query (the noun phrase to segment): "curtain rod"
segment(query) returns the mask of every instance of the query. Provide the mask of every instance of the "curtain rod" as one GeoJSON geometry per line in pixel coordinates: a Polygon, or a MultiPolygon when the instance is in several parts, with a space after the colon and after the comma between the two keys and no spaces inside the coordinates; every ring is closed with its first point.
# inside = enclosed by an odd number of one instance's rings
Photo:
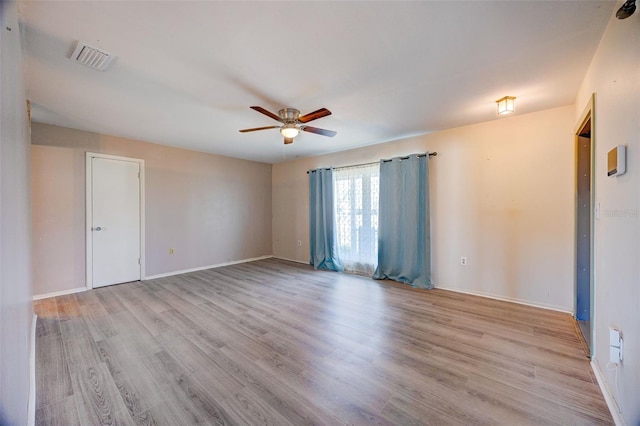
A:
{"type": "MultiPolygon", "coordinates": [[[[366,163],[362,163],[358,164],[339,167],[335,168],[355,167],[366,166],[375,164],[379,164],[382,160],[382,162],[388,162],[393,160],[391,159],[383,159],[378,161],[366,163]]],[[[432,152],[428,153],[429,158],[430,157],[434,157],[438,155],[438,153],[436,152],[432,152]]],[[[417,157],[422,157],[427,155],[427,153],[423,153],[425,154],[417,154],[417,157]]],[[[403,159],[407,159],[411,156],[406,156],[404,157],[400,157],[400,159],[405,160],[403,159]]],[[[312,170],[309,170],[305,173],[309,174],[312,170]]],[[[327,170],[331,168],[324,168],[325,169],[327,170]]]]}

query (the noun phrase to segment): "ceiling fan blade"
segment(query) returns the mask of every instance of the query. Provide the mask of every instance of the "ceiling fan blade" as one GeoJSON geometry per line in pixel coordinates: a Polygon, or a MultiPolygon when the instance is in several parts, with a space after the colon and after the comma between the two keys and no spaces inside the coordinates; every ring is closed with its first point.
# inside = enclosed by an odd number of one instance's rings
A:
{"type": "Polygon", "coordinates": [[[322,108],[318,110],[305,115],[298,118],[298,121],[302,123],[306,123],[310,121],[318,119],[333,114],[329,110],[325,108],[322,108]]]}
{"type": "Polygon", "coordinates": [[[270,117],[277,121],[282,122],[283,122],[281,118],[278,115],[274,114],[267,110],[259,106],[251,106],[250,108],[261,113],[270,117]]]}
{"type": "Polygon", "coordinates": [[[310,126],[301,126],[301,130],[306,131],[304,132],[309,132],[325,136],[331,137],[336,136],[337,132],[330,130],[323,129],[310,126]]]}
{"type": "Polygon", "coordinates": [[[263,130],[270,129],[278,128],[281,126],[268,126],[264,127],[252,128],[240,130],[238,131],[244,133],[246,132],[250,132],[263,130]]]}
{"type": "Polygon", "coordinates": [[[284,140],[284,144],[289,144],[293,143],[293,138],[289,138],[285,137],[284,140]]]}

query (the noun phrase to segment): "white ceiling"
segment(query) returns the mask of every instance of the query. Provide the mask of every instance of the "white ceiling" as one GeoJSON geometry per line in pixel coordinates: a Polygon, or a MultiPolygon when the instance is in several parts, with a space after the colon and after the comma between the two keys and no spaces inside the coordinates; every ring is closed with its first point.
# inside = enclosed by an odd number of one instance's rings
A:
{"type": "Polygon", "coordinates": [[[27,92],[35,121],[259,161],[270,162],[331,152],[496,119],[495,100],[506,95],[516,96],[517,115],[572,103],[612,11],[615,1],[567,1],[249,2],[240,1],[214,2],[159,1],[155,2],[22,1],[20,7],[25,39],[25,65],[27,92]],[[334,139],[304,132],[286,147],[277,129],[241,134],[238,129],[278,124],[269,118],[248,108],[256,104],[276,113],[282,107],[298,108],[304,114],[325,106],[334,114],[308,124],[339,132],[334,139]],[[79,40],[119,56],[107,71],[98,72],[67,59],[79,40]]]}

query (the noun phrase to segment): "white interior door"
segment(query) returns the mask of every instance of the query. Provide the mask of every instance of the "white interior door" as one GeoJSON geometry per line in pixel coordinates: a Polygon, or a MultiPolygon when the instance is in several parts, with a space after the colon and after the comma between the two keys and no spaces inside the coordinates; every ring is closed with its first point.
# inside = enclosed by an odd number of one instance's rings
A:
{"type": "Polygon", "coordinates": [[[88,176],[88,205],[88,250],[87,269],[88,286],[93,288],[120,283],[140,280],[142,276],[141,261],[142,244],[141,221],[141,160],[107,156],[87,155],[88,176]]]}

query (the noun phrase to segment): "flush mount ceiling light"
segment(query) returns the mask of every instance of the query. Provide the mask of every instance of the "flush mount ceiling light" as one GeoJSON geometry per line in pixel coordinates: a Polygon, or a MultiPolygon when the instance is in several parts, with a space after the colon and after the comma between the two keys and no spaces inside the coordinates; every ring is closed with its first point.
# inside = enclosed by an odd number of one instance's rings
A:
{"type": "Polygon", "coordinates": [[[502,115],[512,113],[515,111],[515,101],[516,97],[506,96],[496,101],[497,105],[497,114],[502,115]]]}

